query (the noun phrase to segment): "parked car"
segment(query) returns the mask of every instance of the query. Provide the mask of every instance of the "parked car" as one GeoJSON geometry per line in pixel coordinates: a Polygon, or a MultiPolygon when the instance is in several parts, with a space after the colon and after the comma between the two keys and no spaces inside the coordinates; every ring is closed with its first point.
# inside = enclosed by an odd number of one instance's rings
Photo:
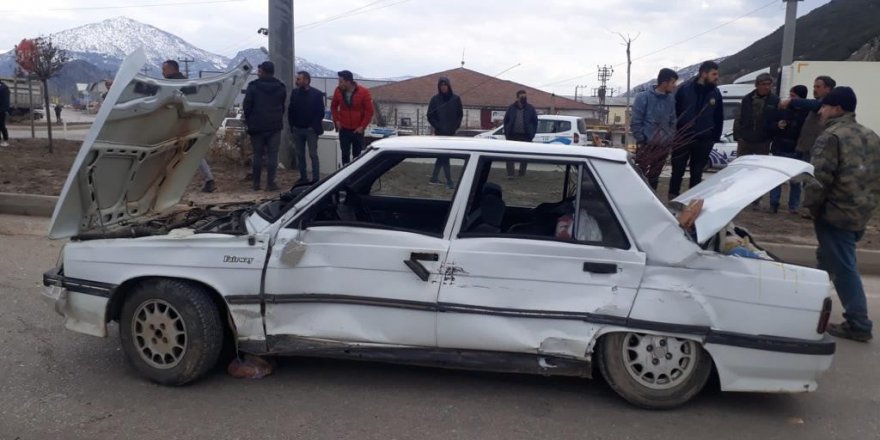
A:
{"type": "Polygon", "coordinates": [[[224,118],[221,123],[218,129],[217,135],[222,136],[229,132],[240,133],[246,131],[246,126],[244,122],[241,118],[233,118],[224,118]]]}
{"type": "MultiPolygon", "coordinates": [[[[45,295],[71,331],[107,337],[107,323],[118,322],[121,346],[127,361],[144,377],[161,384],[182,385],[210,373],[227,343],[245,352],[359,359],[495,371],[591,377],[596,370],[626,400],[644,408],[668,408],[685,403],[699,393],[714,372],[723,391],[770,392],[811,392],[832,361],[836,343],[825,333],[831,305],[827,273],[778,261],[731,256],[719,251],[732,219],[755,199],[782,182],[813,170],[809,163],[776,157],[742,158],[666,205],[650,190],[624,150],[528,144],[485,139],[409,136],[378,140],[353,162],[312,185],[301,185],[262,201],[181,208],[177,205],[207,147],[205,131],[191,130],[192,120],[218,123],[234,97],[232,84],[247,72],[237,71],[196,82],[218,92],[208,106],[193,107],[193,113],[167,112],[167,106],[188,99],[160,82],[156,93],[139,95],[137,86],[112,89],[102,111],[113,113],[84,143],[61,194],[51,222],[50,238],[69,238],[57,266],[44,274],[45,295]],[[456,188],[428,184],[425,175],[439,158],[449,161],[456,188]],[[693,227],[683,228],[675,216],[697,198],[704,203],[693,227]],[[505,179],[505,162],[528,161],[529,179],[505,179]],[[175,142],[186,132],[189,149],[175,142]]],[[[124,64],[116,80],[130,83],[145,59],[124,64]]]]}
{"type": "MultiPolygon", "coordinates": [[[[584,146],[593,145],[592,135],[587,129],[585,119],[574,116],[552,115],[538,115],[538,125],[536,135],[532,142],[541,143],[552,143],[570,145],[579,145],[584,146]]],[[[504,130],[503,125],[499,127],[474,136],[480,138],[501,139],[505,139],[504,130]]]]}
{"type": "Polygon", "coordinates": [[[707,165],[707,169],[719,169],[725,167],[736,158],[738,144],[733,138],[733,132],[727,132],[718,142],[714,144],[712,151],[710,153],[709,161],[707,165]]]}

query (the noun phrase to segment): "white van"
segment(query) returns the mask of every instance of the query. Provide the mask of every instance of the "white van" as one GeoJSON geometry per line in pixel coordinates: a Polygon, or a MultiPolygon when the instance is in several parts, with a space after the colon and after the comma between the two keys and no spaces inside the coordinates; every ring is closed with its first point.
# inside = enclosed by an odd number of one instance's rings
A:
{"type": "MultiPolygon", "coordinates": [[[[574,145],[587,146],[593,146],[591,137],[587,129],[586,122],[583,118],[574,116],[554,115],[538,115],[538,125],[536,134],[533,142],[540,143],[574,145]]],[[[504,130],[503,125],[495,129],[476,135],[477,138],[505,139],[504,130]]]]}

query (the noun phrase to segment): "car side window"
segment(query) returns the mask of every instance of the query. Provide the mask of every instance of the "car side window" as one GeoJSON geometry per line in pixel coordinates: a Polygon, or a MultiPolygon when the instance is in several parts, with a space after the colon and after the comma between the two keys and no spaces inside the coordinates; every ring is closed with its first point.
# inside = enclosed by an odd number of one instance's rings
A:
{"type": "MultiPolygon", "coordinates": [[[[476,181],[472,186],[465,217],[459,234],[459,238],[495,236],[524,239],[554,240],[628,249],[630,244],[606,197],[584,162],[571,162],[530,160],[525,162],[525,175],[507,178],[508,161],[500,159],[484,158],[479,164],[476,181]]],[[[522,166],[519,161],[509,163],[522,166]]]]}
{"type": "Polygon", "coordinates": [[[539,119],[537,127],[537,133],[554,133],[555,131],[556,121],[544,119],[539,119]]]}
{"type": "Polygon", "coordinates": [[[555,132],[566,132],[570,130],[571,130],[571,122],[569,121],[557,121],[557,124],[555,132]]]}
{"type": "Polygon", "coordinates": [[[308,227],[339,225],[408,231],[436,236],[442,236],[450,211],[454,195],[467,161],[467,155],[441,154],[417,154],[388,152],[381,154],[372,159],[307,208],[303,215],[292,223],[290,227],[308,227]],[[437,163],[437,179],[430,178],[435,167],[437,163]]]}

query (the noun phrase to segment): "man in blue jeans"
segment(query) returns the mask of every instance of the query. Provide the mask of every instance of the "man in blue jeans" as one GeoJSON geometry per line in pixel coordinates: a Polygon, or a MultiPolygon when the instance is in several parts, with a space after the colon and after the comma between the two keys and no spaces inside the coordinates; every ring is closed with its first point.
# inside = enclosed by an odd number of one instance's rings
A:
{"type": "Polygon", "coordinates": [[[316,89],[310,87],[310,74],[305,71],[299,71],[296,77],[296,88],[291,92],[288,113],[288,120],[295,147],[297,165],[300,176],[295,185],[309,182],[307,170],[306,155],[306,144],[312,167],[312,182],[318,181],[320,177],[319,171],[320,167],[317,151],[318,138],[323,132],[322,122],[325,110],[323,93],[316,89]]]}
{"type": "Polygon", "coordinates": [[[865,228],[880,200],[880,137],[871,130],[857,123],[855,118],[856,96],[850,87],[837,87],[824,98],[819,114],[826,127],[811,149],[811,161],[815,169],[815,176],[820,185],[807,186],[804,204],[812,216],[818,241],[817,258],[819,267],[829,273],[844,309],[845,323],[829,325],[828,333],[834,336],[864,342],[872,339],[872,323],[868,316],[867,302],[856,260],[856,244],[863,236],[865,228]]]}
{"type": "MultiPolygon", "coordinates": [[[[770,151],[773,156],[785,157],[803,160],[803,154],[797,151],[798,140],[805,120],[808,114],[808,110],[788,108],[784,110],[779,110],[776,118],[772,132],[773,137],[770,151]]],[[[798,214],[801,197],[801,183],[792,180],[788,182],[789,187],[788,210],[790,214],[798,214]]],[[[770,191],[770,212],[776,214],[779,208],[782,191],[781,185],[770,191]]],[[[791,99],[804,99],[808,91],[805,85],[796,85],[791,89],[789,94],[791,99]]]]}
{"type": "Polygon", "coordinates": [[[247,132],[250,136],[253,149],[252,169],[253,189],[260,190],[261,175],[264,153],[266,157],[266,191],[275,191],[279,189],[275,181],[278,163],[278,155],[281,131],[283,127],[283,119],[287,95],[284,83],[274,77],[274,64],[270,61],[265,61],[258,66],[258,78],[248,84],[242,106],[244,119],[247,126],[247,132]]]}

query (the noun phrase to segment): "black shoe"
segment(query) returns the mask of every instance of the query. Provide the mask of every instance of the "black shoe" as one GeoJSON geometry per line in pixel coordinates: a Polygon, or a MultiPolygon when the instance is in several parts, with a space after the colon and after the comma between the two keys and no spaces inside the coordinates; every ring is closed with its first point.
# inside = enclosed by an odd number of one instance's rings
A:
{"type": "Polygon", "coordinates": [[[831,324],[828,326],[827,333],[835,337],[848,339],[860,342],[867,342],[871,340],[872,336],[871,332],[854,329],[847,321],[840,324],[831,324]]]}
{"type": "Polygon", "coordinates": [[[779,209],[779,205],[771,205],[768,210],[768,213],[775,214],[777,214],[779,209]]]}
{"type": "Polygon", "coordinates": [[[253,176],[252,173],[248,173],[242,180],[244,182],[249,182],[253,180],[253,176]]]}
{"type": "Polygon", "coordinates": [[[311,183],[306,179],[304,178],[300,178],[294,182],[294,186],[306,184],[311,183]]]}
{"type": "Polygon", "coordinates": [[[206,181],[202,189],[202,192],[207,193],[211,193],[215,191],[216,190],[216,186],[214,180],[210,180],[206,181]]]}
{"type": "Polygon", "coordinates": [[[258,191],[262,189],[261,188],[260,184],[254,184],[253,183],[252,188],[254,191],[258,191]]]}
{"type": "Polygon", "coordinates": [[[277,191],[280,189],[276,184],[272,183],[267,185],[265,190],[268,191],[277,191]]]}

